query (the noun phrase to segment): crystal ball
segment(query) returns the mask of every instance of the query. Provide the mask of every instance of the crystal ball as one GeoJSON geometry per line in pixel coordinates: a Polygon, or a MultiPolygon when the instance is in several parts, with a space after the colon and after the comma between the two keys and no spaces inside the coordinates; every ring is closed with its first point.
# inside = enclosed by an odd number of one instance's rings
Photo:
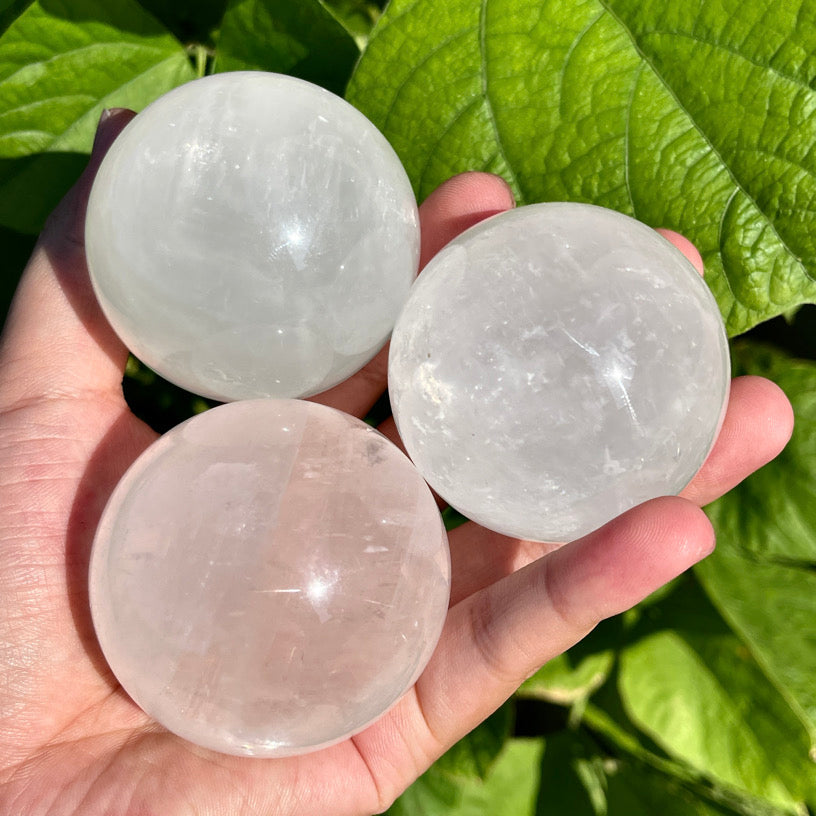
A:
{"type": "Polygon", "coordinates": [[[229,403],[192,418],[164,435],[133,464],[114,491],[101,518],[90,558],[90,604],[99,642],[113,672],[134,701],[166,728],[196,744],[226,753],[261,756],[292,755],[324,747],[356,733],[381,715],[411,687],[428,661],[440,635],[449,600],[450,564],[445,530],[431,491],[405,455],[375,429],[339,411],[303,401],[268,399],[229,403]]]}
{"type": "Polygon", "coordinates": [[[394,330],[389,357],[389,388],[394,417],[408,453],[431,486],[456,509],[484,526],[514,537],[559,543],[580,537],[633,506],[653,497],[679,493],[699,469],[716,438],[725,411],[730,379],[729,351],[721,314],[706,284],[683,254],[651,228],[627,216],[598,206],[564,202],[530,205],[489,218],[449,243],[421,273],[394,330]]]}
{"type": "Polygon", "coordinates": [[[419,234],[416,202],[404,168],[383,135],[357,110],[332,93],[299,79],[270,73],[236,72],[205,77],[176,88],[147,107],[124,129],[102,162],[90,196],[86,224],[87,257],[94,289],[107,319],[133,353],[165,378],[193,392],[222,401],[270,396],[300,397],[317,393],[343,381],[370,360],[386,341],[418,270],[419,234]]]}

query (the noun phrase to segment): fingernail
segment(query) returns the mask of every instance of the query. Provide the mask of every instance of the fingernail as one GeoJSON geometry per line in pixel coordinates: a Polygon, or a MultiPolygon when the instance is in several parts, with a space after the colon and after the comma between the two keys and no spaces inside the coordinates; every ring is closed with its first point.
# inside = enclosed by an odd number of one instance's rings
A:
{"type": "Polygon", "coordinates": [[[500,176],[501,179],[504,183],[507,189],[512,206],[511,208],[515,208],[517,205],[515,194],[511,185],[506,179],[500,176]]]}
{"type": "Polygon", "coordinates": [[[104,141],[104,133],[106,129],[106,126],[113,114],[113,109],[103,109],[98,122],[91,153],[94,155],[98,153],[104,141]]]}
{"type": "Polygon", "coordinates": [[[693,563],[698,563],[712,554],[716,548],[716,537],[712,528],[710,536],[700,548],[693,563]]]}
{"type": "Polygon", "coordinates": [[[98,123],[92,149],[92,156],[96,156],[100,152],[105,153],[118,132],[117,130],[112,136],[109,129],[111,121],[128,109],[122,108],[110,108],[102,110],[98,123]]]}

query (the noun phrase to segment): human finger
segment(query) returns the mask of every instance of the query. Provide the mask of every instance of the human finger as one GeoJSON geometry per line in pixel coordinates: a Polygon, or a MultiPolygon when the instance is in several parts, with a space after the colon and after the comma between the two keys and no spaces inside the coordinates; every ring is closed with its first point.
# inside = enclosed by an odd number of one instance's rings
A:
{"type": "Polygon", "coordinates": [[[793,430],[794,417],[791,405],[783,391],[773,381],[757,376],[740,376],[732,381],[729,405],[718,437],[704,464],[681,495],[699,505],[704,505],[718,498],[779,454],[788,442],[793,430]]]}
{"type": "Polygon", "coordinates": [[[18,286],[0,342],[0,405],[9,406],[21,401],[53,395],[74,394],[88,391],[115,393],[119,391],[128,352],[112,330],[101,312],[90,284],[84,250],[84,225],[88,196],[101,160],[118,134],[135,114],[121,108],[102,113],[90,160],[86,169],[49,218],[18,286]]]}
{"type": "MultiPolygon", "coordinates": [[[[467,228],[492,215],[512,208],[514,204],[512,192],[504,180],[492,174],[479,172],[469,172],[452,177],[432,192],[419,208],[421,236],[420,269],[447,243],[467,228]]],[[[386,389],[388,349],[387,344],[367,365],[351,378],[329,390],[310,399],[316,402],[331,406],[357,416],[365,416],[386,389]]]]}
{"type": "MultiPolygon", "coordinates": [[[[760,377],[747,376],[735,378],[732,384],[728,408],[717,442],[699,472],[680,495],[700,506],[715,500],[779,454],[789,439],[793,426],[793,413],[787,397],[773,382],[760,377]]],[[[510,538],[483,528],[471,522],[449,532],[453,580],[451,604],[524,567],[562,545],[558,543],[541,543],[510,538]]]]}
{"type": "MultiPolygon", "coordinates": [[[[777,456],[788,442],[793,431],[793,410],[783,391],[771,381],[760,377],[739,377],[732,382],[728,409],[714,447],[700,470],[681,495],[702,506],[718,498],[756,470],[777,456]]],[[[700,274],[704,274],[703,262],[699,250],[684,236],[671,230],[657,230],[686,255],[700,274]]]]}
{"type": "Polygon", "coordinates": [[[663,228],[659,228],[655,231],[659,233],[683,253],[696,269],[700,275],[704,275],[704,266],[701,254],[694,244],[687,238],[683,235],[675,231],[663,228]]]}
{"type": "Polygon", "coordinates": [[[440,645],[419,685],[422,708],[430,730],[441,744],[450,745],[509,697],[526,677],[584,637],[602,620],[625,611],[710,553],[715,545],[710,522],[698,507],[678,497],[656,499],[634,508],[598,530],[470,596],[452,607],[440,645]]]}
{"type": "MultiPolygon", "coordinates": [[[[368,742],[382,741],[385,733],[398,732],[400,741],[424,752],[425,762],[432,761],[494,711],[533,672],[587,635],[601,620],[627,610],[711,552],[715,543],[711,526],[701,510],[683,498],[658,498],[632,509],[600,529],[460,601],[451,608],[436,652],[410,695],[375,728],[354,738],[360,748],[376,760],[376,751],[368,751],[368,742]]],[[[374,767],[373,771],[386,775],[387,770],[374,767]]]]}

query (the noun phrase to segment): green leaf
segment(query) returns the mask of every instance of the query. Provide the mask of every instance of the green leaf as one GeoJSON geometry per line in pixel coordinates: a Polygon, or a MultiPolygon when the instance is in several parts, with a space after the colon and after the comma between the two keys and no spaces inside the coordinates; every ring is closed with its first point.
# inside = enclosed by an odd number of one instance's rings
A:
{"type": "Polygon", "coordinates": [[[524,683],[518,691],[519,696],[540,699],[562,705],[571,705],[587,698],[607,680],[614,663],[615,653],[614,649],[620,636],[620,619],[613,619],[601,623],[592,633],[566,652],[550,661],[524,683]]]}
{"type": "Polygon", "coordinates": [[[672,756],[693,766],[709,776],[796,813],[806,812],[805,803],[816,801],[816,767],[809,761],[809,736],[783,697],[770,683],[741,641],[733,634],[693,580],[686,579],[663,603],[651,607],[631,633],[632,641],[620,651],[619,694],[631,719],[672,756]]]}
{"type": "MultiPolygon", "coordinates": [[[[814,610],[816,595],[816,505],[813,482],[816,465],[816,364],[795,360],[765,347],[747,343],[734,348],[735,371],[765,375],[779,384],[787,394],[795,411],[794,437],[780,456],[708,508],[718,539],[717,551],[696,568],[705,590],[720,612],[744,641],[768,677],[775,683],[810,733],[811,746],[816,746],[816,633],[814,610]]],[[[811,747],[811,757],[816,759],[816,750],[811,747]]]]}
{"type": "MultiPolygon", "coordinates": [[[[513,704],[506,704],[450,749],[397,800],[388,812],[392,816],[413,816],[420,813],[426,816],[459,814],[472,812],[455,809],[467,806],[473,798],[482,796],[507,743],[513,721],[513,704]]],[[[506,779],[507,771],[500,772],[500,779],[506,779]]],[[[509,816],[513,811],[499,811],[509,816]]]]}
{"type": "Polygon", "coordinates": [[[447,816],[460,805],[464,797],[464,789],[469,783],[460,779],[452,778],[437,772],[433,766],[407,788],[387,811],[387,816],[415,816],[419,814],[426,816],[447,816]]]}
{"type": "Polygon", "coordinates": [[[513,706],[509,704],[501,707],[475,729],[446,752],[436,763],[436,770],[452,776],[485,778],[492,764],[502,749],[511,732],[514,716],[513,706]]]}
{"type": "Polygon", "coordinates": [[[447,531],[450,531],[467,522],[467,518],[450,506],[446,506],[442,511],[441,515],[447,531]]]}
{"type": "MultiPolygon", "coordinates": [[[[508,742],[502,752],[497,758],[489,774],[482,783],[476,782],[465,788],[459,808],[447,812],[445,816],[525,816],[534,816],[539,782],[539,774],[543,745],[542,740],[530,739],[513,739],[508,742]]],[[[425,815],[424,811],[413,811],[412,816],[425,815]]]]}
{"type": "Polygon", "coordinates": [[[548,200],[588,201],[630,213],[646,223],[681,230],[699,246],[707,266],[706,276],[733,335],[800,303],[816,301],[816,228],[812,203],[816,198],[816,81],[816,6],[808,0],[769,5],[767,0],[718,0],[706,3],[667,3],[663,0],[451,0],[443,5],[430,0],[394,0],[378,22],[346,94],[393,142],[421,199],[452,173],[474,169],[500,173],[510,182],[520,203],[548,200]]]}
{"type": "Polygon", "coordinates": [[[187,55],[181,45],[132,0],[118,0],[114,4],[99,0],[41,0],[32,4],[0,37],[0,224],[24,232],[38,232],[48,213],[85,165],[84,155],[90,151],[97,121],[103,108],[117,106],[139,109],[172,87],[195,77],[187,55]]]}
{"type": "Polygon", "coordinates": [[[376,2],[369,2],[369,0],[324,0],[325,5],[352,35],[361,49],[366,45],[373,26],[381,15],[383,0],[376,2]]]}
{"type": "Polygon", "coordinates": [[[606,812],[606,775],[604,769],[604,759],[585,736],[568,730],[547,736],[542,762],[540,788],[536,813],[540,816],[561,816],[566,813],[572,816],[603,816],[606,812]]]}
{"type": "Polygon", "coordinates": [[[744,791],[714,780],[707,774],[666,756],[660,748],[628,718],[618,694],[617,682],[609,682],[582,710],[582,723],[609,751],[617,767],[630,768],[635,775],[655,775],[673,790],[682,790],[686,801],[689,813],[706,812],[736,814],[747,816],[789,816],[790,810],[773,805],[744,791]],[[694,804],[688,805],[689,796],[694,804]]]}
{"type": "Polygon", "coordinates": [[[629,763],[611,763],[607,775],[607,808],[605,816],[654,816],[657,812],[664,816],[732,816],[741,812],[709,801],[686,788],[671,776],[660,775],[629,763]]]}
{"type": "Polygon", "coordinates": [[[46,153],[18,159],[0,159],[0,227],[9,227],[14,231],[33,235],[39,232],[47,216],[77,179],[87,163],[87,155],[78,153],[46,153]]]}
{"type": "Polygon", "coordinates": [[[216,71],[263,70],[293,75],[327,88],[336,93],[342,94],[360,51],[352,36],[319,0],[299,0],[295,3],[284,0],[234,0],[225,15],[217,45],[216,71]]]}
{"type": "Polygon", "coordinates": [[[520,696],[536,698],[563,705],[569,705],[587,697],[603,683],[607,677],[614,661],[614,654],[610,649],[585,656],[577,660],[571,651],[554,658],[524,683],[518,691],[520,696]]]}
{"type": "Polygon", "coordinates": [[[25,235],[0,227],[0,247],[2,247],[3,267],[2,275],[0,275],[0,325],[4,324],[6,315],[22,271],[30,256],[34,246],[35,240],[33,236],[25,235]]]}
{"type": "Polygon", "coordinates": [[[12,22],[34,1],[32,0],[0,0],[0,34],[7,29],[12,22]]]}
{"type": "Polygon", "coordinates": [[[183,43],[205,43],[212,44],[215,31],[220,24],[227,6],[227,0],[173,0],[172,4],[164,0],[139,0],[140,4],[158,20],[183,43]]]}
{"type": "Polygon", "coordinates": [[[604,753],[581,732],[564,731],[546,738],[536,816],[652,816],[656,813],[666,816],[730,816],[741,811],[714,804],[670,774],[660,772],[625,757],[613,757],[604,753]]]}

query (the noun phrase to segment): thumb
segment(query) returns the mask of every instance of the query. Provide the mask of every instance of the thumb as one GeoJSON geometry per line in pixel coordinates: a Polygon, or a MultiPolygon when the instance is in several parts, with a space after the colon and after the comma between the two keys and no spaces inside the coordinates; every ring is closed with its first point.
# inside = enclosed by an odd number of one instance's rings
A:
{"type": "Polygon", "coordinates": [[[84,231],[87,202],[95,176],[106,153],[120,132],[135,115],[132,111],[121,108],[105,109],[100,117],[89,162],[76,184],[69,191],[49,218],[44,228],[40,242],[49,244],[52,251],[57,249],[60,242],[67,242],[67,246],[58,248],[67,250],[78,248],[84,250],[84,231]]]}
{"type": "Polygon", "coordinates": [[[122,108],[102,113],[88,167],[50,216],[18,286],[0,342],[0,408],[30,400],[58,396],[78,396],[88,392],[121,393],[121,380],[128,352],[111,329],[98,306],[89,280],[84,248],[85,211],[93,180],[104,155],[119,133],[135,114],[122,108]]]}

